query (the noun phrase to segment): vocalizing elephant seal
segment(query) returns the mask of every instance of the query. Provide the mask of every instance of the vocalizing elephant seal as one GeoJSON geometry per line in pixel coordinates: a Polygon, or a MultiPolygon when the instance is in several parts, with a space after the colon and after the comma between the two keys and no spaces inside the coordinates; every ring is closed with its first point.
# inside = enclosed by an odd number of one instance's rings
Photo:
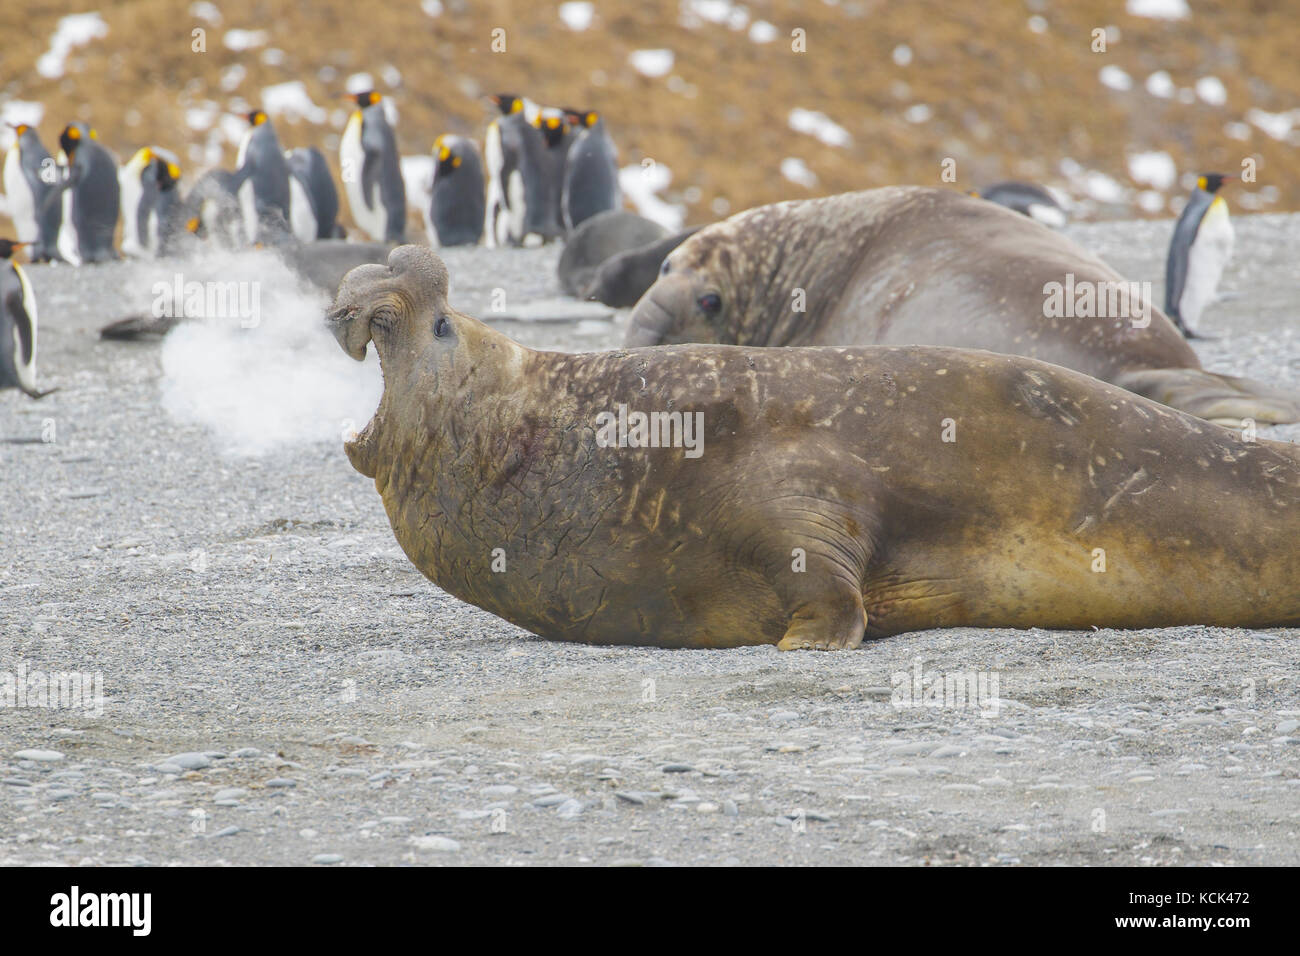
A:
{"type": "Polygon", "coordinates": [[[1300,422],[1300,404],[1294,396],[1249,380],[1207,372],[1172,322],[1113,269],[1063,236],[997,205],[949,191],[917,187],[889,187],[813,200],[786,202],[752,209],[706,228],[669,255],[660,276],[635,309],[624,344],[631,347],[687,342],[751,345],[936,345],[986,349],[1036,358],[1074,369],[1203,418],[1231,425],[1248,418],[1267,423],[1300,422]]]}
{"type": "Polygon", "coordinates": [[[853,648],[865,637],[939,626],[1137,627],[1193,623],[1263,627],[1300,622],[1300,448],[1266,441],[1246,443],[1232,433],[1069,370],[1021,357],[942,348],[779,349],[697,346],[574,354],[532,351],[447,305],[448,277],[442,262],[424,247],[394,249],[387,266],[363,265],[346,276],[327,319],[345,352],[360,360],[373,339],[386,383],[376,416],[345,448],[354,468],[375,481],[400,546],[423,573],[448,592],[547,638],[602,643],[711,647],[774,643],[783,648],[853,648]]]}

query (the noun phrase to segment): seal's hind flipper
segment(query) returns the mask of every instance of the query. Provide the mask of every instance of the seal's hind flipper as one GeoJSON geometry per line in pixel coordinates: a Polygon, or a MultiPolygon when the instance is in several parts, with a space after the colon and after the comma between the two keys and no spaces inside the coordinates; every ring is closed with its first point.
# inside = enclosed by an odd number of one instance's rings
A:
{"type": "Polygon", "coordinates": [[[1115,384],[1155,401],[1222,425],[1235,426],[1247,418],[1261,424],[1282,424],[1300,421],[1300,396],[1267,386],[1249,379],[1218,374],[1195,368],[1138,369],[1124,373],[1115,380],[1115,384]]]}

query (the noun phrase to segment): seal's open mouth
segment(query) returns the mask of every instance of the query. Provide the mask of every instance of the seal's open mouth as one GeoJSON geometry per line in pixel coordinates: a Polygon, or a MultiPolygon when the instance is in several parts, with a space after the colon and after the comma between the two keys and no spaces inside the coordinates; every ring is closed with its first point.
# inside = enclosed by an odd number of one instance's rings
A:
{"type": "MultiPolygon", "coordinates": [[[[360,309],[354,306],[332,310],[326,316],[326,322],[343,350],[356,361],[364,361],[371,337],[368,323],[356,320],[360,309]]],[[[376,457],[378,433],[382,427],[384,418],[384,395],[381,395],[380,403],[370,421],[357,433],[344,441],[344,449],[354,467],[361,473],[374,480],[378,469],[376,457]]],[[[382,359],[380,363],[381,379],[384,374],[382,359]]],[[[384,384],[386,395],[386,378],[384,384]]]]}

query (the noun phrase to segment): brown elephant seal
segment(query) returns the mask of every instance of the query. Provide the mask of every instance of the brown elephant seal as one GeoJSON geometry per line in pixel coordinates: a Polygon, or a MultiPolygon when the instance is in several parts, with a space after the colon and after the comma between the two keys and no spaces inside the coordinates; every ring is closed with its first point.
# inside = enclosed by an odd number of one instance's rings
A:
{"type": "Polygon", "coordinates": [[[688,342],[752,345],[932,345],[987,349],[1031,357],[1075,369],[1202,418],[1232,425],[1248,418],[1267,423],[1300,421],[1300,400],[1253,381],[1207,372],[1173,323],[1142,292],[1099,259],[1054,231],[996,204],[949,191],[917,187],[888,187],[819,199],[787,202],[752,209],[702,230],[667,257],[664,273],[636,306],[625,341],[629,347],[688,342]]]}
{"type": "Polygon", "coordinates": [[[359,360],[373,339],[386,382],[376,417],[344,448],[354,467],[375,482],[399,544],[422,573],[450,593],[548,639],[706,648],[775,642],[780,648],[849,648],[870,636],[941,626],[1142,627],[1191,623],[1259,627],[1300,624],[1300,455],[1293,445],[1241,442],[1235,434],[1072,371],[1023,357],[945,348],[899,347],[772,349],[696,345],[567,355],[530,350],[448,305],[447,270],[427,248],[407,246],[346,276],[327,319],[343,348],[359,360]]]}

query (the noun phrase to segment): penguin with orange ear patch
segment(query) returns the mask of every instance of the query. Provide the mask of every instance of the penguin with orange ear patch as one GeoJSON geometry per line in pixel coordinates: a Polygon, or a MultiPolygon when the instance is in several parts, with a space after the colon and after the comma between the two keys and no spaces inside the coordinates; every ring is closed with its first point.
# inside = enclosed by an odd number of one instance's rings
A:
{"type": "Polygon", "coordinates": [[[33,398],[42,398],[53,390],[41,391],[36,388],[36,349],[37,315],[36,303],[25,274],[12,258],[16,249],[29,244],[0,238],[0,389],[16,388],[33,398]]]}
{"type": "Polygon", "coordinates": [[[62,179],[44,199],[44,203],[62,202],[62,218],[58,241],[58,252],[73,265],[117,259],[113,243],[120,207],[120,194],[116,161],[111,153],[98,142],[95,131],[82,122],[66,125],[60,136],[62,179]]]}
{"type": "Polygon", "coordinates": [[[617,151],[606,129],[603,118],[594,110],[578,110],[569,108],[564,111],[569,124],[576,130],[567,154],[564,172],[561,201],[563,220],[566,231],[571,231],[584,221],[601,212],[621,208],[622,196],[618,181],[617,151]]]}
{"type": "Polygon", "coordinates": [[[345,190],[354,222],[376,242],[403,242],[405,236],[406,198],[395,134],[387,119],[382,96],[373,90],[344,95],[356,104],[340,141],[340,164],[345,190]]]}
{"type": "Polygon", "coordinates": [[[462,136],[443,135],[434,144],[434,168],[431,203],[428,218],[429,243],[434,247],[477,244],[482,237],[485,218],[485,189],[483,164],[477,145],[471,140],[462,136]]]}
{"type": "Polygon", "coordinates": [[[246,240],[250,243],[261,242],[277,243],[289,231],[290,201],[289,169],[275,130],[267,114],[259,109],[246,114],[250,127],[241,142],[236,169],[231,184],[237,196],[243,216],[246,240]]]}

